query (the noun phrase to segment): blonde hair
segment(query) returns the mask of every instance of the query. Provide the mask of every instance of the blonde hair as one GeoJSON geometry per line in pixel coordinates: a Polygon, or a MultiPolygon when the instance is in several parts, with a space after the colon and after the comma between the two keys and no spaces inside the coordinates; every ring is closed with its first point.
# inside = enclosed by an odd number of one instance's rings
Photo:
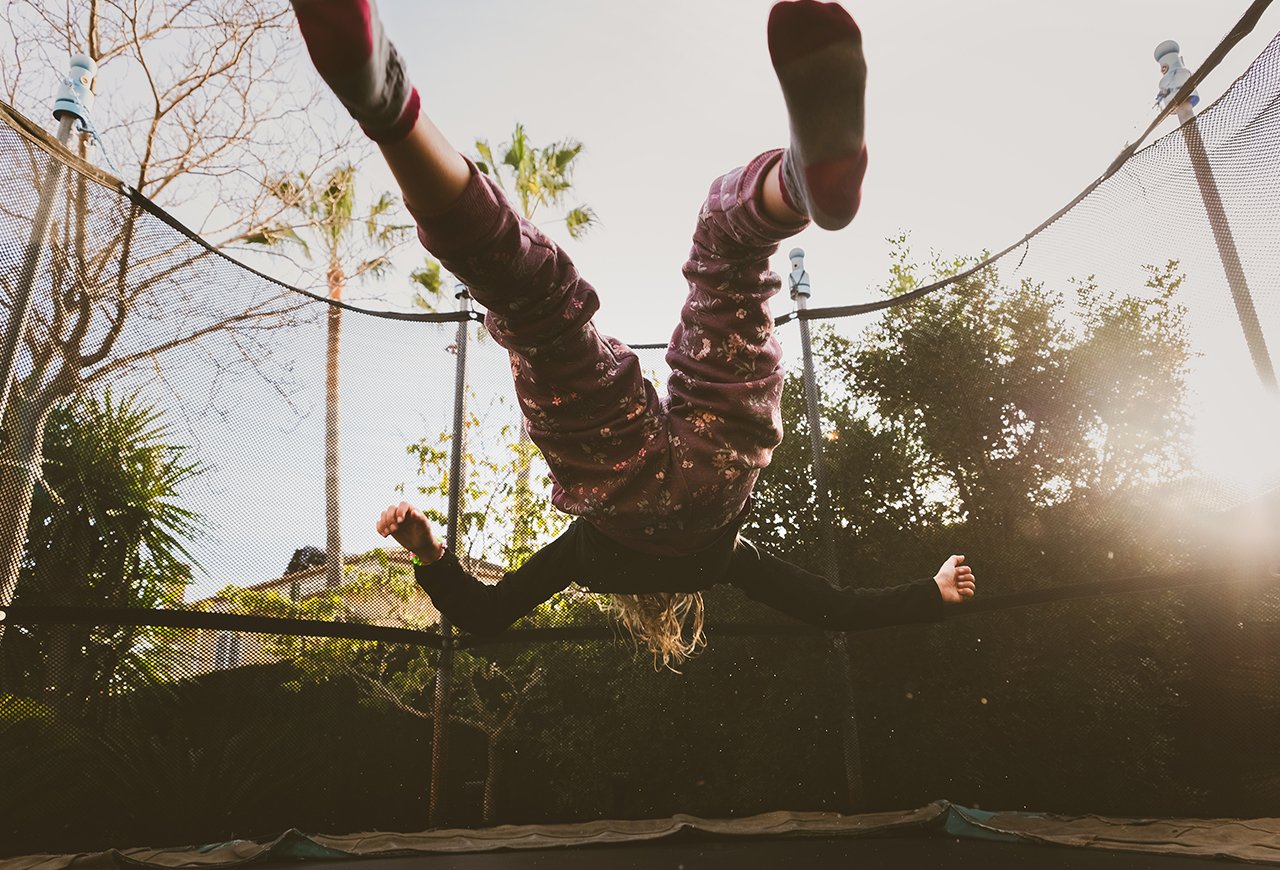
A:
{"type": "Polygon", "coordinates": [[[654,655],[654,669],[658,670],[660,657],[662,666],[678,673],[671,663],[681,664],[706,644],[704,632],[704,603],[701,593],[681,593],[662,592],[641,594],[608,594],[606,609],[617,617],[638,645],[643,644],[654,655]],[[685,640],[685,626],[691,622],[691,636],[685,640]]]}

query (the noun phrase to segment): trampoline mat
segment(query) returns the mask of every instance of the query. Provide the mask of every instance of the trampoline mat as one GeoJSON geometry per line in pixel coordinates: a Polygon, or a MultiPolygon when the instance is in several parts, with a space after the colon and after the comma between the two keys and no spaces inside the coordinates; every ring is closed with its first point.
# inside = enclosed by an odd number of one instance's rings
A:
{"type": "Polygon", "coordinates": [[[291,830],[268,842],[242,840],[204,846],[166,849],[142,848],[76,855],[44,855],[0,861],[0,870],[105,870],[109,868],[228,868],[246,864],[306,860],[311,867],[364,868],[378,861],[378,870],[447,870],[503,870],[608,866],[614,868],[778,867],[787,862],[805,866],[896,866],[1088,868],[1189,868],[1218,866],[1225,860],[1280,865],[1280,819],[1120,819],[1091,816],[1068,817],[1018,812],[988,812],[939,801],[913,811],[855,815],[779,812],[726,820],[679,816],[667,819],[602,821],[557,825],[511,825],[472,830],[450,829],[401,834],[383,832],[337,836],[307,835],[291,830]]]}
{"type": "Polygon", "coordinates": [[[786,838],[764,837],[742,838],[688,836],[665,841],[545,850],[337,860],[312,862],[307,868],[323,867],[327,870],[553,870],[585,870],[604,867],[614,870],[705,870],[724,868],[739,870],[776,870],[780,868],[854,867],[865,870],[937,867],[958,870],[1019,870],[1030,867],[1040,870],[1206,870],[1237,862],[1226,859],[1112,851],[1099,848],[1076,848],[1028,843],[1009,843],[924,833],[919,836],[786,838]]]}

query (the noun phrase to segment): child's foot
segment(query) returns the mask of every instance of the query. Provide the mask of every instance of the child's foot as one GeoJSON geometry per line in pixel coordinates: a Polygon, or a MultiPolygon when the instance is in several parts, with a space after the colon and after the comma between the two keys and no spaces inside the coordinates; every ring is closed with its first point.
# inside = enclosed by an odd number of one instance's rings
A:
{"type": "Polygon", "coordinates": [[[309,53],[319,74],[370,138],[378,142],[396,141],[409,133],[417,119],[420,107],[418,93],[408,81],[402,61],[394,46],[386,36],[372,0],[291,0],[309,53]]]}
{"type": "Polygon", "coordinates": [[[775,4],[768,22],[768,47],[787,104],[792,138],[782,163],[783,195],[791,209],[808,215],[823,229],[840,229],[850,222],[858,210],[867,154],[863,138],[866,67],[859,27],[840,5],[813,0],[797,0],[775,4]]]}

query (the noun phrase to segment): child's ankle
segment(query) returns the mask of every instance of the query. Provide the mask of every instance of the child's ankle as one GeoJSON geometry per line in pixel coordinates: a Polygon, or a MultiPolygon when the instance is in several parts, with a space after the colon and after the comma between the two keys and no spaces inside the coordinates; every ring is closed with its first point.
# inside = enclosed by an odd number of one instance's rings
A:
{"type": "Polygon", "coordinates": [[[317,71],[333,93],[371,139],[380,143],[396,141],[409,135],[421,109],[418,94],[409,81],[401,57],[386,35],[372,0],[291,0],[310,56],[317,71]]]}
{"type": "Polygon", "coordinates": [[[403,140],[411,133],[418,119],[421,109],[419,93],[416,88],[411,88],[409,98],[398,118],[388,126],[378,126],[374,123],[368,123],[357,118],[360,128],[369,139],[380,145],[389,144],[403,140]]]}

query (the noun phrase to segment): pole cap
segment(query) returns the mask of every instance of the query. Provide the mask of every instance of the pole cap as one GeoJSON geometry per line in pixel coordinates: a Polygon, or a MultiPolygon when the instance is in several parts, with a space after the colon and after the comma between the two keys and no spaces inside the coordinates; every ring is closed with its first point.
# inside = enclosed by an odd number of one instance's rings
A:
{"type": "Polygon", "coordinates": [[[793,299],[801,298],[805,299],[809,298],[812,292],[808,275],[804,265],[805,251],[797,246],[790,251],[789,258],[792,267],[789,277],[791,295],[793,299]]]}
{"type": "MultiPolygon", "coordinates": [[[[1156,98],[1156,106],[1163,110],[1193,74],[1185,66],[1181,56],[1179,43],[1174,40],[1165,40],[1156,46],[1153,52],[1154,57],[1161,68],[1162,76],[1156,98]]],[[[1198,92],[1193,91],[1183,106],[1178,107],[1180,119],[1184,113],[1190,114],[1190,107],[1195,107],[1199,101],[1198,92]]]]}
{"type": "Polygon", "coordinates": [[[92,89],[93,83],[98,71],[98,64],[86,54],[80,53],[70,59],[68,76],[64,80],[53,105],[53,116],[60,121],[64,115],[71,115],[83,124],[87,124],[89,119],[89,110],[92,105],[94,96],[92,89]]]}

